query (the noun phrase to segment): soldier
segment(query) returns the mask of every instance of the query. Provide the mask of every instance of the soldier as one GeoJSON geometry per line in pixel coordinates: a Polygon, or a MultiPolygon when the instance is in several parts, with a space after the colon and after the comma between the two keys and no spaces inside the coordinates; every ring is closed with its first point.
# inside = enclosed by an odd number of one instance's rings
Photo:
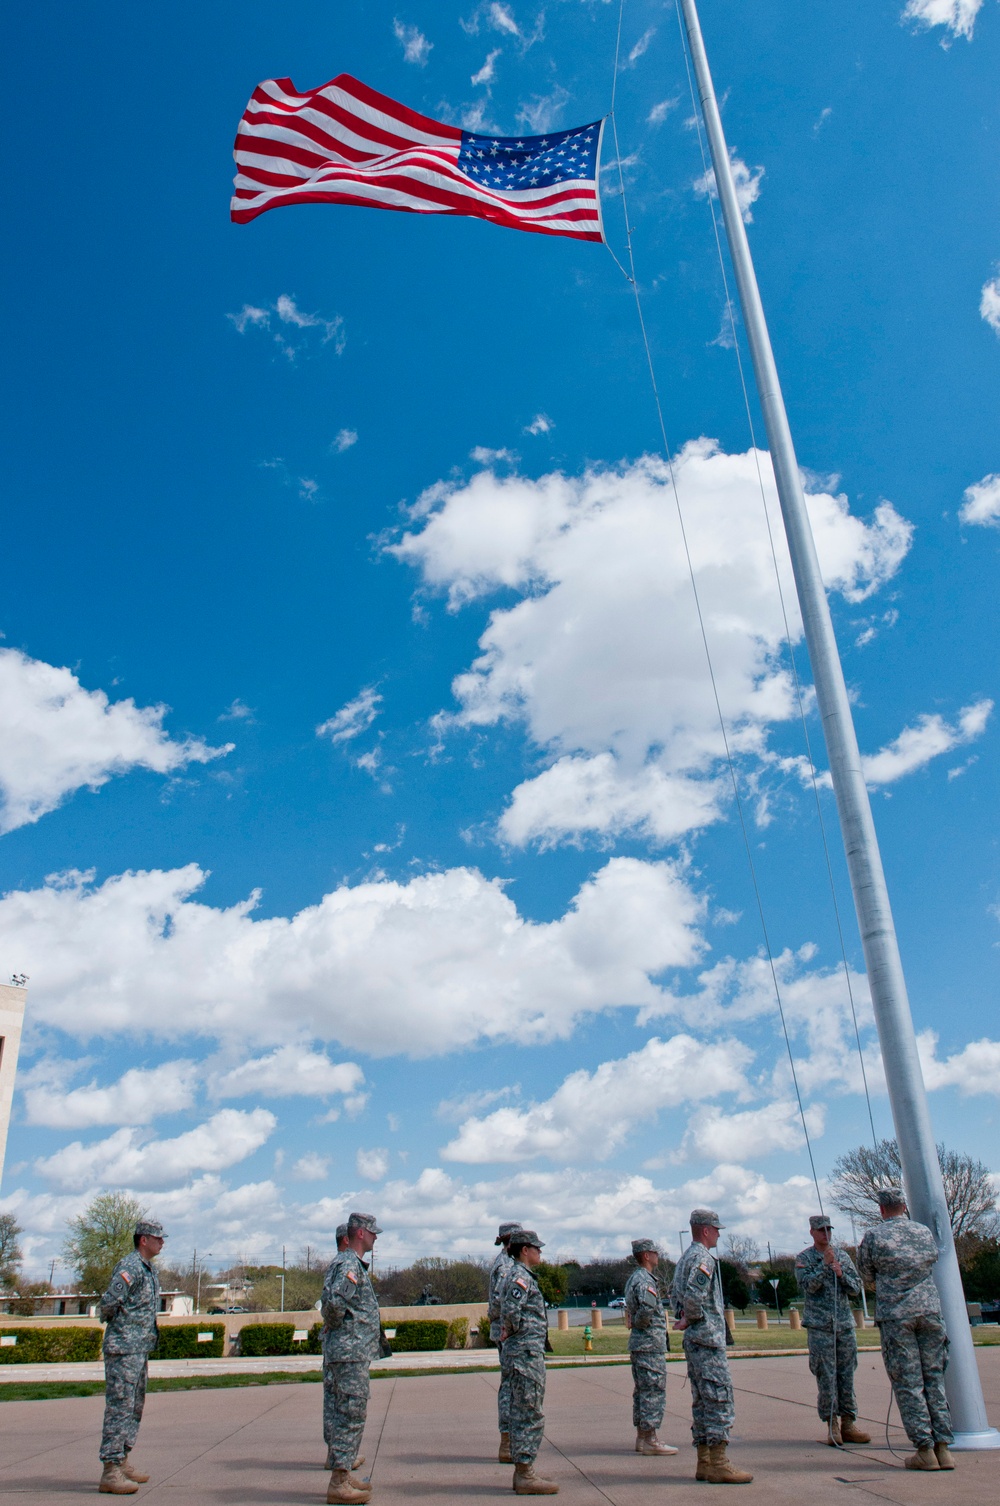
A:
{"type": "MultiPolygon", "coordinates": [[[[507,1278],[516,1264],[507,1251],[510,1235],[523,1227],[517,1222],[508,1222],[500,1225],[495,1245],[502,1246],[490,1270],[488,1297],[488,1315],[490,1322],[490,1340],[497,1346],[502,1362],[502,1346],[500,1340],[501,1325],[500,1321],[502,1293],[507,1278]]],[[[501,1365],[501,1378],[498,1394],[498,1424],[500,1435],[498,1462],[513,1463],[510,1449],[509,1418],[510,1395],[509,1383],[501,1365]]]]}
{"type": "MultiPolygon", "coordinates": [[[[335,1468],[331,1446],[333,1418],[332,1395],[324,1386],[323,1426],[324,1440],[327,1445],[325,1468],[329,1471],[335,1468]]],[[[339,1255],[349,1249],[347,1222],[337,1226],[335,1233],[336,1248],[339,1255]]],[[[380,1323],[380,1354],[391,1353],[391,1347],[385,1342],[386,1346],[383,1350],[382,1341],[385,1335],[380,1323]]],[[[360,1455],[354,1459],[351,1467],[352,1471],[360,1468],[365,1462],[365,1457],[360,1455]]]]}
{"type": "Polygon", "coordinates": [[[132,1494],[150,1477],[129,1466],[128,1456],[134,1446],[142,1416],[148,1372],[148,1356],[158,1342],[159,1280],[152,1263],[161,1250],[166,1236],[159,1222],[143,1219],[136,1224],[133,1237],[134,1250],[117,1262],[110,1283],[99,1303],[99,1313],[106,1326],[103,1343],[106,1384],[106,1397],[100,1456],[104,1467],[99,1486],[99,1493],[132,1494]]]}
{"type": "Polygon", "coordinates": [[[347,1222],[347,1248],[336,1256],[327,1269],[320,1305],[324,1321],[323,1338],[324,1432],[328,1438],[331,1475],[326,1500],[330,1503],[368,1502],[372,1487],[349,1473],[358,1456],[366,1418],[370,1384],[369,1365],[379,1352],[380,1320],[377,1300],[362,1257],[373,1249],[377,1235],[382,1232],[373,1215],[352,1212],[347,1222]]]}
{"type": "Polygon", "coordinates": [[[676,1318],[675,1330],[681,1331],[692,1395],[692,1435],[698,1458],[695,1479],[709,1483],[749,1483],[754,1476],[733,1466],[727,1454],[728,1439],[735,1420],[733,1391],[726,1352],[726,1325],[718,1264],[711,1253],[717,1244],[722,1227],[716,1212],[698,1207],[690,1215],[692,1242],[676,1267],[671,1293],[676,1318]]]}
{"type": "Polygon", "coordinates": [[[624,1291],[626,1320],[630,1328],[628,1344],[634,1385],[633,1400],[633,1424],[636,1429],[635,1452],[645,1455],[676,1455],[678,1450],[659,1441],[657,1431],[663,1420],[666,1396],[666,1318],[654,1272],[659,1262],[659,1251],[651,1239],[632,1240],[632,1253],[638,1268],[629,1278],[624,1291]]]}
{"type": "Polygon", "coordinates": [[[558,1484],[535,1474],[533,1465],[542,1441],[544,1428],[543,1405],[546,1380],[544,1350],[547,1333],[547,1316],[544,1298],[530,1270],[540,1263],[543,1243],[533,1230],[517,1229],[510,1233],[508,1249],[514,1263],[503,1289],[501,1300],[501,1368],[509,1387],[509,1416],[510,1450],[515,1469],[512,1488],[516,1494],[543,1495],[558,1493],[558,1484]]]}
{"type": "Polygon", "coordinates": [[[795,1266],[796,1281],[805,1299],[803,1323],[807,1330],[810,1368],[818,1383],[818,1414],[828,1428],[827,1442],[832,1446],[870,1443],[870,1436],[857,1426],[857,1409],[853,1378],[857,1367],[857,1347],[850,1298],[860,1296],[862,1282],[849,1255],[831,1242],[832,1223],[826,1215],[814,1215],[808,1220],[813,1243],[797,1256],[795,1266]]]}
{"type": "Polygon", "coordinates": [[[866,1233],[859,1248],[859,1265],[862,1278],[875,1281],[876,1297],[875,1320],[880,1329],[883,1361],[894,1391],[903,1426],[916,1452],[905,1460],[906,1467],[915,1470],[955,1469],[949,1446],[953,1440],[950,1413],[943,1382],[948,1346],[939,1294],[930,1273],[938,1258],[938,1248],[929,1227],[910,1219],[901,1189],[887,1186],[877,1192],[882,1224],[866,1233]]]}

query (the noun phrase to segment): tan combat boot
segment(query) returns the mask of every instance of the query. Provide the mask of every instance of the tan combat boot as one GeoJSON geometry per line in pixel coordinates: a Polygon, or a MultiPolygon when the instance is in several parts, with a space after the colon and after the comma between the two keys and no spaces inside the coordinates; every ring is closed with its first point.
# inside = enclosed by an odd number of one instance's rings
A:
{"type": "Polygon", "coordinates": [[[697,1454],[697,1461],[695,1477],[696,1481],[705,1481],[706,1477],[705,1471],[710,1463],[710,1446],[704,1443],[696,1444],[697,1454]]]}
{"type": "Polygon", "coordinates": [[[867,1444],[871,1442],[871,1436],[859,1427],[855,1418],[848,1416],[842,1416],[840,1420],[841,1424],[841,1439],[844,1444],[867,1444]]]}
{"type": "Polygon", "coordinates": [[[636,1438],[635,1451],[642,1455],[652,1455],[656,1456],[677,1455],[678,1449],[660,1442],[655,1429],[638,1429],[636,1438]]]}
{"type": "Polygon", "coordinates": [[[918,1448],[913,1455],[907,1457],[904,1462],[907,1469],[923,1471],[936,1471],[941,1468],[933,1447],[929,1445],[925,1445],[918,1448]]]}
{"type": "Polygon", "coordinates": [[[498,1453],[498,1462],[505,1463],[513,1463],[510,1447],[510,1436],[509,1432],[501,1432],[498,1453]]]}
{"type": "Polygon", "coordinates": [[[539,1476],[535,1473],[533,1464],[515,1464],[515,1468],[512,1487],[515,1494],[524,1495],[550,1495],[558,1493],[559,1488],[556,1482],[539,1476]]]}
{"type": "Polygon", "coordinates": [[[130,1451],[126,1451],[126,1456],[121,1467],[125,1478],[139,1484],[148,1483],[150,1476],[137,1470],[130,1462],[128,1455],[130,1451]]]}
{"type": "Polygon", "coordinates": [[[750,1472],[737,1469],[728,1458],[727,1443],[709,1445],[708,1461],[702,1478],[708,1483],[728,1484],[749,1483],[754,1478],[750,1472]]]}
{"type": "Polygon", "coordinates": [[[956,1466],[948,1444],[941,1442],[934,1444],[934,1450],[938,1463],[939,1469],[944,1470],[954,1470],[956,1466]]]}
{"type": "Polygon", "coordinates": [[[843,1439],[842,1435],[841,1424],[838,1418],[834,1416],[828,1420],[828,1433],[826,1441],[829,1446],[834,1447],[838,1447],[842,1445],[843,1439]]]}
{"type": "Polygon", "coordinates": [[[371,1486],[362,1482],[353,1480],[347,1469],[334,1469],[331,1473],[326,1499],[328,1506],[342,1506],[342,1503],[365,1503],[370,1500],[371,1486]]]}
{"type": "Polygon", "coordinates": [[[138,1493],[138,1484],[126,1478],[123,1472],[122,1464],[118,1462],[106,1462],[98,1487],[100,1493],[127,1495],[138,1493]]]}

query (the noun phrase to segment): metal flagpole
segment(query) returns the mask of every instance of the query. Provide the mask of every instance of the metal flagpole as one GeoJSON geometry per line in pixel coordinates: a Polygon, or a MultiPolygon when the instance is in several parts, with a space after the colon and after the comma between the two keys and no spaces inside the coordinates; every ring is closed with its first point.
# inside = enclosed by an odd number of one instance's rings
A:
{"type": "Polygon", "coordinates": [[[731,172],[729,155],[705,50],[695,0],[680,0],[762,409],[824,733],[902,1165],[908,1204],[915,1218],[932,1228],[941,1254],[934,1270],[951,1344],[946,1383],[958,1448],[1000,1448],[1000,1432],[989,1426],[976,1361],[895,930],[846,687],[802,489],[800,475],[748,243],[731,172]]]}

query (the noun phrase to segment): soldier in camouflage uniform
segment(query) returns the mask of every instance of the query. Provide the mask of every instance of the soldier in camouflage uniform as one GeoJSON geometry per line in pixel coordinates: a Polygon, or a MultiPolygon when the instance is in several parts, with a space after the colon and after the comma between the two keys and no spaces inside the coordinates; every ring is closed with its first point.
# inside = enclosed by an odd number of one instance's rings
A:
{"type": "Polygon", "coordinates": [[[832,1223],[826,1215],[814,1215],[808,1220],[813,1243],[797,1256],[795,1264],[796,1281],[804,1299],[803,1323],[807,1330],[810,1368],[818,1383],[818,1412],[828,1431],[828,1444],[869,1444],[871,1437],[857,1426],[857,1407],[853,1382],[858,1361],[851,1298],[861,1295],[861,1279],[848,1253],[831,1242],[832,1223]]]}
{"type": "MultiPolygon", "coordinates": [[[[329,1472],[335,1467],[331,1447],[333,1419],[332,1393],[324,1386],[323,1401],[323,1434],[327,1449],[325,1467],[329,1472]]],[[[346,1222],[337,1226],[335,1233],[336,1248],[339,1255],[349,1249],[348,1238],[348,1226],[346,1222]]],[[[365,1457],[361,1454],[353,1460],[351,1470],[358,1470],[365,1462],[365,1457]]],[[[380,1347],[380,1353],[386,1352],[391,1353],[391,1347],[386,1344],[384,1352],[380,1347]]],[[[384,1334],[380,1324],[380,1335],[384,1334]]]]}
{"type": "MultiPolygon", "coordinates": [[[[522,1228],[519,1222],[500,1223],[495,1244],[501,1247],[490,1270],[488,1296],[488,1315],[490,1323],[490,1340],[496,1345],[502,1361],[501,1328],[500,1318],[503,1288],[515,1264],[508,1251],[509,1235],[522,1228]]],[[[501,1365],[501,1378],[498,1393],[498,1424],[500,1435],[498,1462],[512,1463],[513,1459],[510,1451],[509,1418],[510,1397],[508,1380],[501,1365]]]]}
{"type": "Polygon", "coordinates": [[[657,1431],[663,1420],[666,1396],[666,1319],[655,1275],[660,1253],[651,1239],[632,1240],[632,1254],[638,1265],[626,1284],[624,1295],[626,1319],[629,1327],[628,1349],[630,1356],[634,1386],[633,1399],[633,1424],[636,1428],[635,1452],[645,1455],[675,1455],[679,1450],[658,1440],[657,1431]]]}
{"type": "Polygon", "coordinates": [[[349,1473],[357,1457],[366,1419],[370,1383],[368,1367],[379,1351],[380,1320],[377,1300],[362,1256],[371,1252],[380,1230],[372,1214],[351,1213],[347,1227],[347,1248],[335,1257],[326,1272],[320,1307],[324,1321],[323,1338],[324,1431],[328,1438],[331,1472],[327,1503],[368,1502],[372,1487],[349,1473]]]}
{"type": "Polygon", "coordinates": [[[698,1207],[690,1215],[692,1243],[676,1266],[671,1295],[676,1318],[675,1329],[683,1332],[683,1342],[692,1397],[692,1435],[698,1458],[695,1479],[711,1483],[750,1483],[751,1473],[736,1469],[728,1458],[728,1439],[735,1420],[733,1391],[726,1352],[727,1337],[720,1276],[713,1252],[722,1227],[716,1212],[698,1207]]]}
{"type": "Polygon", "coordinates": [[[545,1495],[558,1493],[558,1484],[535,1474],[534,1465],[544,1434],[543,1405],[546,1379],[544,1353],[547,1336],[547,1315],[544,1298],[530,1270],[540,1263],[543,1243],[534,1231],[519,1229],[511,1232],[508,1248],[514,1264],[504,1286],[501,1299],[501,1368],[509,1387],[510,1449],[515,1468],[513,1489],[516,1494],[545,1495]]]}
{"type": "Polygon", "coordinates": [[[158,1342],[159,1281],[152,1262],[161,1251],[166,1235],[158,1222],[141,1219],[135,1226],[132,1251],[116,1264],[110,1283],[99,1303],[99,1313],[106,1326],[103,1343],[106,1384],[106,1397],[100,1456],[104,1467],[99,1486],[99,1493],[132,1494],[150,1477],[131,1468],[127,1458],[135,1443],[143,1411],[148,1371],[148,1357],[158,1342]]]}
{"type": "Polygon", "coordinates": [[[889,1186],[878,1193],[882,1224],[866,1233],[859,1250],[859,1265],[862,1278],[875,1281],[876,1297],[875,1320],[880,1329],[883,1361],[894,1391],[902,1422],[916,1453],[905,1461],[908,1468],[920,1470],[953,1469],[955,1465],[949,1446],[953,1440],[950,1412],[944,1389],[948,1342],[939,1295],[931,1274],[939,1254],[931,1229],[909,1218],[901,1189],[889,1186]]]}

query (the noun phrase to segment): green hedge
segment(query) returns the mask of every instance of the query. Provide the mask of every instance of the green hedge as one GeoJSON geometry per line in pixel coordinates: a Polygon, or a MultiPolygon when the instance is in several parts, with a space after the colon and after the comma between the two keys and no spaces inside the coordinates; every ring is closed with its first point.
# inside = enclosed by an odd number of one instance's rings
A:
{"type": "Polygon", "coordinates": [[[316,1322],[310,1327],[308,1339],[304,1347],[307,1352],[311,1354],[318,1354],[322,1353],[322,1342],[323,1322],[316,1322]]]}
{"type": "Polygon", "coordinates": [[[469,1321],[467,1317],[461,1316],[451,1320],[448,1328],[447,1345],[448,1349],[464,1349],[467,1345],[469,1330],[469,1321]]]}
{"type": "Polygon", "coordinates": [[[488,1315],[485,1314],[480,1317],[478,1324],[478,1330],[481,1343],[484,1347],[496,1347],[495,1343],[491,1338],[490,1333],[491,1323],[488,1315]]]}
{"type": "Polygon", "coordinates": [[[395,1324],[395,1335],[391,1341],[393,1352],[410,1352],[445,1349],[448,1341],[449,1323],[444,1320],[406,1320],[395,1324]]]}
{"type": "Polygon", "coordinates": [[[240,1353],[244,1356],[262,1356],[287,1355],[298,1351],[300,1347],[294,1344],[293,1339],[295,1328],[293,1324],[277,1323],[255,1323],[244,1326],[240,1331],[240,1353]]]}
{"type": "Polygon", "coordinates": [[[16,1344],[0,1346],[0,1363],[4,1364],[89,1361],[100,1358],[103,1333],[102,1328],[64,1327],[42,1328],[8,1327],[0,1329],[0,1336],[17,1338],[16,1344]]]}
{"type": "Polygon", "coordinates": [[[159,1331],[159,1341],[152,1357],[159,1359],[170,1359],[196,1357],[217,1358],[224,1354],[225,1324],[207,1322],[202,1324],[173,1325],[161,1327],[159,1331]],[[212,1332],[212,1342],[199,1342],[198,1334],[212,1332]]]}

